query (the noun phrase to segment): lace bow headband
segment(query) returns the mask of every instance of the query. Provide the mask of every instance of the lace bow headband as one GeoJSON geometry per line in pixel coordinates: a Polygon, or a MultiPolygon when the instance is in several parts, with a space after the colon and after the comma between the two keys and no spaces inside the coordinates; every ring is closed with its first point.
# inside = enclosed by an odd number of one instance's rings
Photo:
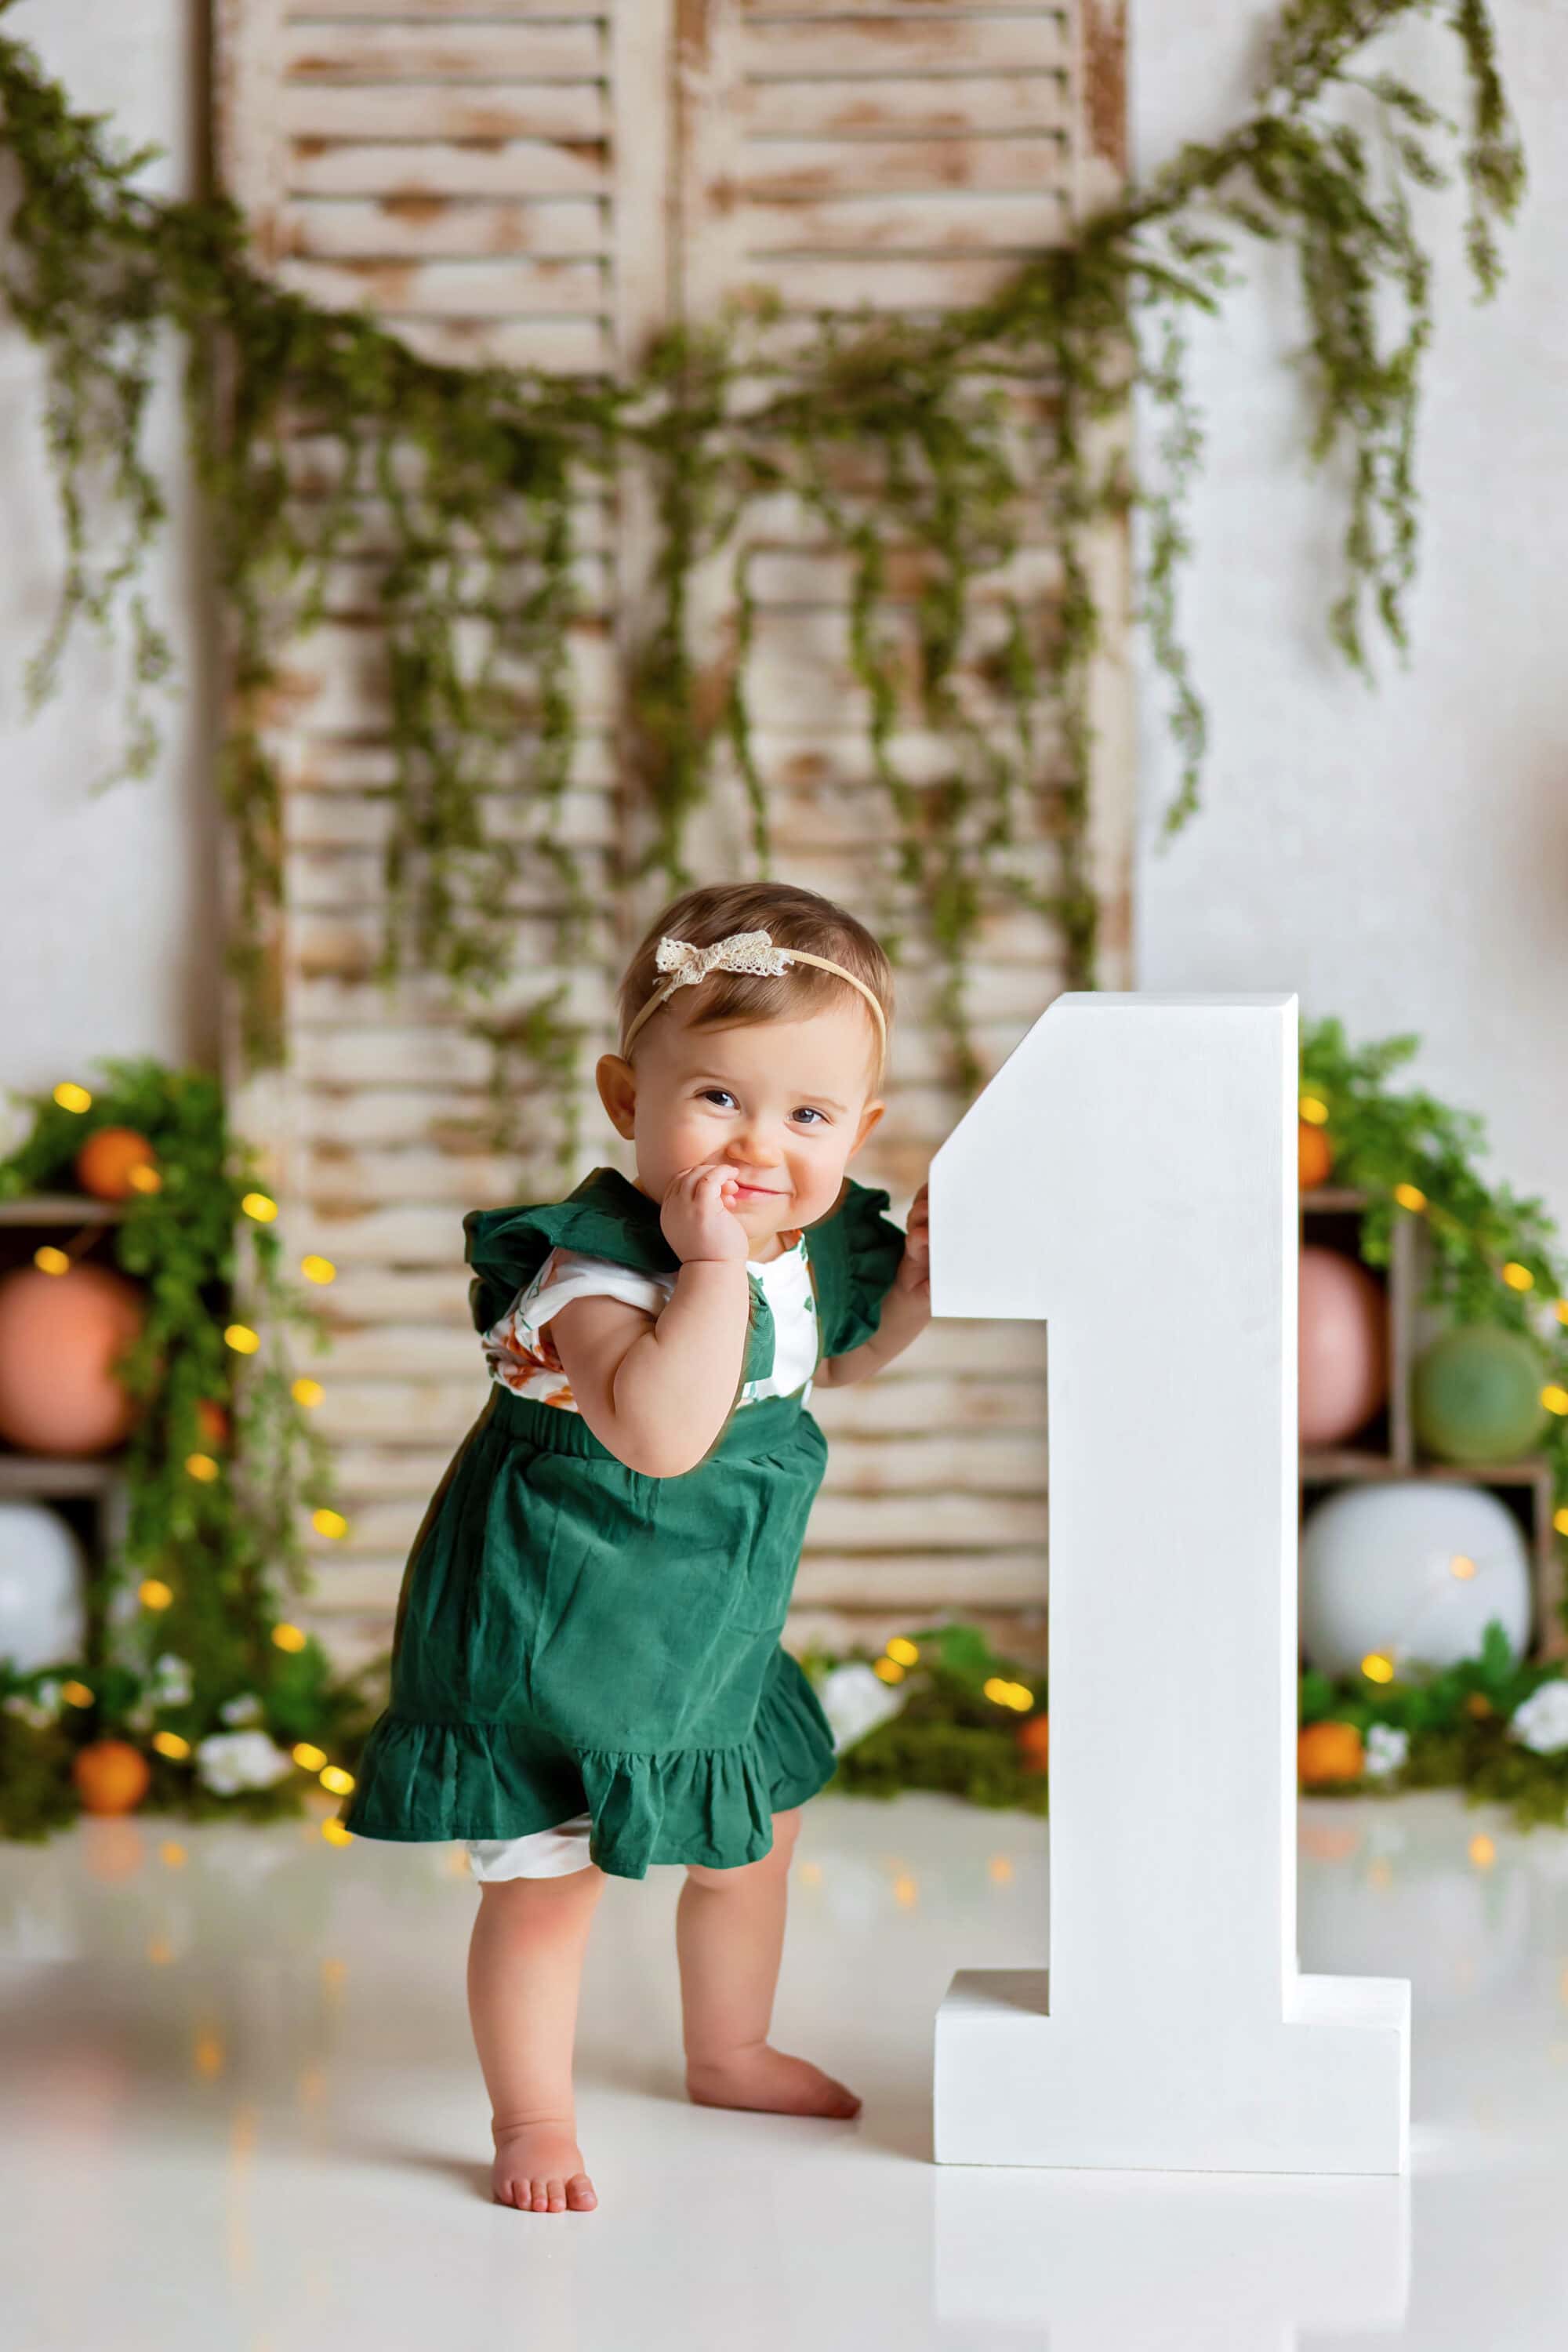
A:
{"type": "Polygon", "coordinates": [[[774,946],[765,929],[734,932],[709,945],[699,945],[666,935],[659,939],[656,952],[656,969],[671,975],[637,1013],[626,1036],[626,1051],[642,1023],[680,986],[700,982],[714,969],[773,975],[782,973],[791,962],[807,962],[836,973],[862,992],[875,1015],[884,1052],[886,1048],[886,1022],[881,1005],[864,982],[837,962],[809,951],[774,946]]]}

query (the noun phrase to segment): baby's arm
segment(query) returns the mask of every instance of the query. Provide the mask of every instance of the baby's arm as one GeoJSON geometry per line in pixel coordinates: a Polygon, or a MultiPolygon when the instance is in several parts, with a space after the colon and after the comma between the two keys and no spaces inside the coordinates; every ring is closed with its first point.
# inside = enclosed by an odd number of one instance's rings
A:
{"type": "Polygon", "coordinates": [[[877,1330],[855,1349],[824,1361],[817,1370],[816,1386],[837,1389],[868,1378],[904,1350],[925,1327],[931,1318],[928,1182],[922,1182],[914,1197],[906,1230],[905,1249],[895,1280],[882,1305],[877,1330]]]}
{"type": "Polygon", "coordinates": [[[702,1460],[731,1409],[742,1381],[750,1305],[746,1231],[723,1203],[723,1187],[733,1180],[713,1164],[675,1178],[661,1222],[682,1261],[671,1298],[657,1317],[612,1297],[586,1296],[559,1308],[554,1318],[555,1346],[579,1410],[595,1435],[633,1470],[658,1477],[681,1475],[702,1460]]]}

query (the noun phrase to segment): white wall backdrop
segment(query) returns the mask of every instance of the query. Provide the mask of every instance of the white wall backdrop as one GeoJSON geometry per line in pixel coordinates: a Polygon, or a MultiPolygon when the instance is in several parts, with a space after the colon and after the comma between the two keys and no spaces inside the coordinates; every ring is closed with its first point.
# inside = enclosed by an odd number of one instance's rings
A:
{"type": "MultiPolygon", "coordinates": [[[[149,1054],[210,1064],[216,1058],[215,844],[205,752],[209,717],[197,616],[203,612],[174,373],[169,368],[149,436],[173,513],[149,578],[153,607],[168,627],[180,666],[181,699],[160,702],[164,747],[154,776],[93,794],[121,745],[125,668],[84,636],[67,661],[63,695],[29,723],[24,703],[22,670],[47,627],[60,577],[62,544],[42,439],[44,372],[39,352],[6,319],[0,319],[0,751],[5,815],[0,865],[0,1087],[34,1089],[79,1072],[99,1054],[149,1054]]],[[[154,140],[170,152],[156,168],[156,184],[174,191],[187,186],[201,98],[194,0],[26,0],[5,18],[5,33],[29,41],[80,107],[110,112],[129,142],[154,140]]],[[[0,1133],[17,1115],[0,1102],[0,1133]]]]}
{"type": "MultiPolygon", "coordinates": [[[[1380,652],[1376,693],[1350,673],[1325,637],[1342,509],[1305,470],[1300,396],[1278,357],[1306,331],[1290,266],[1268,248],[1252,248],[1223,322],[1195,331],[1194,380],[1210,442],[1191,518],[1196,550],[1183,589],[1184,625],[1212,721],[1206,806],[1166,849],[1155,838],[1176,777],[1157,694],[1146,678],[1141,698],[1145,832],[1138,875],[1138,985],[1182,990],[1295,987],[1309,1013],[1339,1013],[1355,1037],[1418,1031],[1426,1044],[1415,1069],[1435,1091],[1489,1118],[1495,1171],[1520,1191],[1542,1192],[1568,1230],[1568,1059],[1562,1042],[1568,986],[1568,10],[1557,0],[1500,0],[1500,61],[1522,126],[1531,184],[1504,251],[1508,279],[1491,305],[1475,307],[1461,258],[1459,192],[1423,199],[1438,313],[1416,458],[1426,520],[1406,672],[1380,652]]],[[[1276,12],[1262,0],[1133,0],[1131,107],[1137,172],[1152,170],[1185,138],[1219,134],[1246,105],[1261,39],[1276,12]]],[[[1403,35],[1389,56],[1413,68],[1447,47],[1436,23],[1403,35]]]]}
{"type": "MultiPolygon", "coordinates": [[[[1568,990],[1568,667],[1560,649],[1568,519],[1568,12],[1558,0],[1499,0],[1502,64],[1523,124],[1532,179],[1497,302],[1474,308],[1460,263],[1457,197],[1423,200],[1437,256],[1437,323],[1417,464],[1426,518],[1407,673],[1380,652],[1381,692],[1369,693],[1328,648],[1321,617],[1333,584],[1341,508],[1303,470],[1299,399],[1279,359],[1304,331],[1288,267],[1269,254],[1248,254],[1249,283],[1217,326],[1194,332],[1194,384],[1211,442],[1191,515],[1198,549],[1184,586],[1184,623],[1213,728],[1205,808],[1173,845],[1157,845],[1158,815],[1175,781],[1155,686],[1144,682],[1146,838],[1139,873],[1139,982],[1151,989],[1297,987],[1309,1012],[1340,1012],[1356,1035],[1421,1031],[1423,1079],[1489,1118],[1497,1171],[1545,1197],[1568,1227],[1568,1097],[1558,1033],[1568,990]]],[[[90,784],[116,747],[121,674],[93,650],[77,650],[62,702],[26,723],[20,671],[47,617],[59,552],[39,436],[42,369],[26,339],[0,325],[0,746],[7,819],[0,877],[0,1087],[42,1087],[105,1051],[210,1059],[215,1050],[214,840],[205,769],[209,716],[198,690],[200,587],[172,400],[156,420],[175,516],[153,585],[174,635],[188,694],[165,713],[166,749],[154,779],[93,798],[90,784]]],[[[5,29],[33,42],[79,102],[112,111],[126,134],[167,144],[164,185],[184,181],[201,103],[196,0],[23,0],[5,29]]],[[[1149,170],[1186,137],[1221,131],[1246,105],[1273,0],[1133,0],[1132,100],[1136,168],[1149,170]]],[[[1443,47],[1436,25],[1405,34],[1394,53],[1411,64],[1443,47]]]]}

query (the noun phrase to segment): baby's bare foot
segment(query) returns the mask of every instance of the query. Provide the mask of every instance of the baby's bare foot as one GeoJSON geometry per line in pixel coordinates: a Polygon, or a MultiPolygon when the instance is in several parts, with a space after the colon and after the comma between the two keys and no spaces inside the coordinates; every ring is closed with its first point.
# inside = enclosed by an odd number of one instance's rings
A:
{"type": "Polygon", "coordinates": [[[688,2063],[687,2087],[693,2103],[731,2107],[847,2118],[859,2112],[862,2103],[858,2095],[808,2061],[778,2052],[764,2042],[731,2053],[721,2061],[688,2063]]]}
{"type": "Polygon", "coordinates": [[[495,2152],[492,2172],[492,2200],[533,2212],[587,2211],[597,2206],[596,2195],[568,2123],[543,2119],[497,2129],[492,2126],[495,2152]]]}

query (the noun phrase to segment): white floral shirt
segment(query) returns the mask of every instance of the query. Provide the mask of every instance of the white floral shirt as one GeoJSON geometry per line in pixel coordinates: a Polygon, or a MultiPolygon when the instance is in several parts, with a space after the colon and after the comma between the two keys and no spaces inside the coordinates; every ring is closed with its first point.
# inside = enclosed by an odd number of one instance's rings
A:
{"type": "MultiPolygon", "coordinates": [[[[676,1274],[644,1275],[610,1260],[557,1245],[495,1324],[482,1335],[482,1347],[492,1380],[519,1395],[569,1411],[579,1412],[548,1327],[550,1318],[569,1301],[586,1295],[613,1295],[658,1316],[674,1292],[676,1274]]],[[[765,1262],[747,1259],[748,1272],[760,1281],[774,1318],[774,1365],[769,1375],[744,1382],[737,1405],[802,1391],[802,1404],[809,1402],[818,1351],[816,1318],[803,1230],[781,1232],[781,1255],[765,1262]]]]}

